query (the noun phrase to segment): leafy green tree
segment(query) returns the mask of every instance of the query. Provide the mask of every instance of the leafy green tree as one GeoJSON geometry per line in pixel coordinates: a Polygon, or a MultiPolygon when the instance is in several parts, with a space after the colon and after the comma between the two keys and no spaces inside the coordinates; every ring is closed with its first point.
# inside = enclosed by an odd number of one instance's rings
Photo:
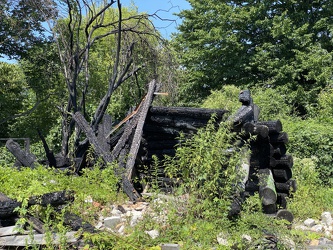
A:
{"type": "Polygon", "coordinates": [[[0,133],[0,137],[9,137],[9,126],[14,123],[14,118],[16,118],[23,107],[23,103],[26,98],[29,98],[29,92],[28,87],[26,83],[24,75],[22,71],[19,66],[3,62],[0,62],[0,118],[1,129],[0,133]]]}
{"type": "Polygon", "coordinates": [[[321,0],[301,2],[292,0],[276,1],[269,0],[257,1],[233,1],[225,0],[221,1],[211,0],[203,1],[189,0],[193,9],[181,11],[180,16],[185,20],[179,27],[179,33],[174,38],[174,43],[179,53],[180,60],[187,73],[188,80],[183,88],[185,93],[192,99],[208,95],[211,89],[219,88],[223,85],[228,84],[253,86],[254,85],[276,87],[283,86],[285,91],[294,93],[291,103],[302,114],[306,113],[305,102],[302,98],[302,94],[309,94],[311,102],[316,102],[316,95],[322,87],[332,83],[332,43],[333,21],[331,17],[333,13],[333,2],[328,0],[321,0]]]}
{"type": "Polygon", "coordinates": [[[53,1],[35,0],[0,0],[0,18],[1,22],[0,29],[0,57],[4,55],[10,57],[19,58],[25,55],[30,47],[43,42],[48,39],[43,26],[43,22],[56,15],[55,5],[53,1]]]}

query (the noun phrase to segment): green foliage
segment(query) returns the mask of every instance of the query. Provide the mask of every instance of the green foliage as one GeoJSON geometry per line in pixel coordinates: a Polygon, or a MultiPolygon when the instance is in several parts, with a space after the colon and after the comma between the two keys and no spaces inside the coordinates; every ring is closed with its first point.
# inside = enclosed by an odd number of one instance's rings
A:
{"type": "Polygon", "coordinates": [[[323,185],[319,172],[316,166],[316,159],[312,158],[305,158],[301,159],[297,158],[296,157],[295,162],[293,169],[293,175],[297,183],[297,190],[293,197],[289,202],[289,207],[293,213],[295,217],[299,220],[304,220],[308,218],[320,218],[321,213],[324,211],[331,211],[333,202],[333,189],[323,185]]]}
{"type": "Polygon", "coordinates": [[[221,90],[216,91],[212,91],[212,93],[206,98],[201,106],[204,108],[223,109],[228,110],[231,114],[235,112],[240,106],[240,102],[238,101],[238,97],[241,90],[240,88],[233,85],[225,85],[227,86],[223,86],[221,90]]]}
{"type": "Polygon", "coordinates": [[[21,69],[18,65],[9,64],[4,62],[0,62],[0,86],[1,84],[0,93],[0,122],[1,126],[0,137],[9,137],[10,134],[9,127],[12,123],[13,125],[15,115],[17,115],[21,112],[24,105],[24,100],[30,99],[28,86],[27,86],[25,77],[21,69]]]}
{"type": "Polygon", "coordinates": [[[237,172],[237,165],[239,167],[243,152],[235,150],[230,154],[230,150],[237,139],[237,135],[231,132],[229,125],[225,123],[221,123],[217,131],[212,119],[206,128],[199,130],[196,135],[192,138],[180,144],[176,151],[176,155],[174,159],[170,159],[165,162],[166,170],[167,174],[172,178],[180,177],[183,183],[179,191],[190,194],[190,202],[195,206],[191,210],[198,215],[205,217],[217,216],[214,211],[214,208],[219,209],[220,216],[226,216],[230,203],[230,197],[232,193],[236,192],[237,183],[241,177],[237,172]],[[201,202],[197,203],[198,198],[201,202]]]}
{"type": "Polygon", "coordinates": [[[332,151],[333,139],[333,133],[331,129],[332,125],[331,123],[324,123],[314,119],[309,119],[303,120],[295,118],[289,118],[282,121],[284,129],[289,135],[288,152],[292,155],[299,158],[313,158],[316,164],[316,168],[323,183],[331,185],[333,184],[333,167],[332,163],[333,157],[332,151]]]}
{"type": "MultiPolygon", "coordinates": [[[[220,89],[222,85],[231,84],[238,86],[267,86],[275,88],[279,86],[284,86],[290,91],[296,92],[300,88],[307,94],[302,97],[311,102],[317,101],[313,98],[313,92],[317,94],[324,87],[332,83],[332,53],[331,38],[333,22],[330,17],[333,12],[333,7],[330,1],[322,0],[300,4],[293,0],[289,0],[282,3],[268,0],[243,2],[226,0],[218,2],[214,0],[202,1],[190,0],[191,9],[182,11],[179,15],[184,20],[179,27],[179,33],[174,36],[173,43],[178,52],[182,69],[187,72],[183,86],[185,97],[194,100],[207,96],[211,90],[220,89]]],[[[301,115],[305,115],[304,103],[295,103],[301,115]]]]}
{"type": "Polygon", "coordinates": [[[262,88],[259,87],[251,89],[251,93],[253,98],[254,103],[260,108],[260,112],[259,119],[262,121],[266,121],[273,120],[282,119],[291,115],[293,110],[289,102],[290,96],[281,89],[266,88],[262,88]]]}
{"type": "Polygon", "coordinates": [[[1,22],[0,33],[0,56],[5,55],[11,57],[20,57],[25,56],[28,49],[34,45],[39,44],[48,39],[43,32],[44,30],[43,23],[52,16],[56,14],[54,3],[47,1],[24,1],[4,0],[0,2],[0,10],[1,8],[0,17],[1,22]]]}

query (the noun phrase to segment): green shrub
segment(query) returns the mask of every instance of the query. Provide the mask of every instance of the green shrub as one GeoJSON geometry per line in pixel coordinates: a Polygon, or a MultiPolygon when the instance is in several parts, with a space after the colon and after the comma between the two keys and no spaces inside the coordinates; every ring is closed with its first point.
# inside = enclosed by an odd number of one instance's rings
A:
{"type": "Polygon", "coordinates": [[[219,216],[226,217],[230,204],[230,197],[236,190],[237,184],[241,177],[238,166],[240,166],[241,160],[244,154],[241,150],[234,148],[234,144],[239,136],[235,133],[231,132],[230,127],[227,123],[221,123],[217,131],[216,130],[213,120],[208,123],[206,128],[200,130],[190,139],[178,146],[175,157],[166,161],[165,164],[167,173],[171,178],[180,177],[182,181],[180,191],[190,195],[190,200],[193,204],[192,212],[200,215],[206,218],[219,216]],[[216,208],[219,212],[217,216],[216,212],[216,208]],[[196,201],[200,198],[200,202],[196,201]]]}
{"type": "Polygon", "coordinates": [[[259,120],[262,121],[277,120],[289,116],[292,112],[292,108],[287,103],[288,96],[280,91],[275,89],[269,88],[256,88],[251,90],[254,103],[260,108],[260,113],[259,120]]]}
{"type": "Polygon", "coordinates": [[[282,121],[284,130],[288,133],[289,138],[288,149],[288,153],[296,157],[301,158],[310,158],[315,159],[316,166],[316,170],[318,171],[320,179],[326,184],[333,185],[333,153],[332,149],[333,145],[333,135],[332,124],[328,123],[322,123],[317,120],[309,119],[303,120],[295,118],[289,118],[282,121]]]}
{"type": "Polygon", "coordinates": [[[213,91],[211,93],[205,100],[202,105],[203,108],[223,109],[227,110],[231,113],[234,113],[241,105],[241,104],[238,99],[239,93],[241,90],[240,88],[233,85],[225,85],[227,86],[223,86],[221,90],[213,91]]]}
{"type": "Polygon", "coordinates": [[[333,189],[322,185],[322,183],[320,175],[316,168],[316,158],[306,158],[302,159],[296,158],[294,161],[293,173],[293,177],[297,182],[298,187],[296,192],[293,197],[289,202],[289,208],[293,213],[295,217],[299,220],[304,220],[307,218],[313,218],[320,219],[320,216],[323,211],[333,211],[333,189]]]}

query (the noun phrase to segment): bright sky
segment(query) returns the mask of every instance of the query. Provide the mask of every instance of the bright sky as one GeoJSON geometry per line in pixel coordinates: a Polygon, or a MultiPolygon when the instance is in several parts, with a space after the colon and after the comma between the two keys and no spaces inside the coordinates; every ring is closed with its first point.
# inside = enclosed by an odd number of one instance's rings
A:
{"type": "Polygon", "coordinates": [[[138,7],[138,12],[147,12],[148,14],[152,14],[156,13],[160,18],[165,20],[161,20],[157,18],[152,19],[156,28],[158,28],[162,35],[166,38],[170,38],[171,34],[177,31],[176,28],[182,21],[176,16],[172,14],[178,13],[182,10],[186,9],[190,9],[190,4],[185,0],[122,0],[121,2],[123,7],[127,6],[131,6],[131,3],[138,7]]]}

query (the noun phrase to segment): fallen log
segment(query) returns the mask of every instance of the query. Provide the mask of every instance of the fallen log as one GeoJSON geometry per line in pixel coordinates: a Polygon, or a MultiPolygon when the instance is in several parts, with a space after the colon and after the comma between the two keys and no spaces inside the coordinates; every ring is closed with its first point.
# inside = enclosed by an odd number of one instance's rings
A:
{"type": "Polygon", "coordinates": [[[34,168],[35,167],[34,165],[36,158],[34,155],[26,151],[21,149],[19,144],[13,140],[11,139],[10,139],[6,142],[6,146],[7,148],[15,157],[23,166],[34,168]]]}
{"type": "Polygon", "coordinates": [[[74,193],[75,192],[67,190],[69,191],[61,191],[48,193],[38,196],[34,196],[29,198],[28,203],[29,206],[34,205],[38,205],[45,206],[49,205],[56,206],[67,204],[74,201],[74,193]]]}

